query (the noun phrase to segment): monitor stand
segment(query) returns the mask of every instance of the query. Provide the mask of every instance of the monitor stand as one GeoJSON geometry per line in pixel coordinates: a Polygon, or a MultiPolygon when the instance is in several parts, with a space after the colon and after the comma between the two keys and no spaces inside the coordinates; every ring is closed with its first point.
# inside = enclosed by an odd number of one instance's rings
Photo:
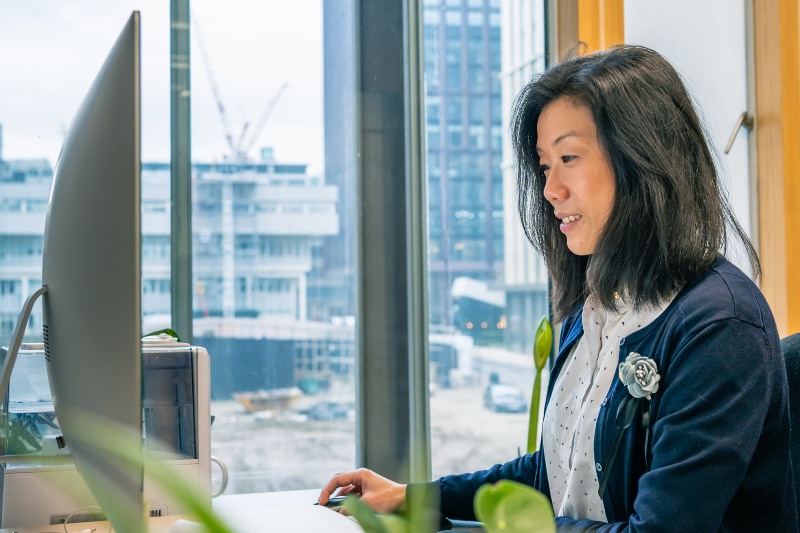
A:
{"type": "MultiPolygon", "coordinates": [[[[9,348],[2,367],[0,370],[0,401],[7,397],[8,389],[12,372],[33,307],[38,298],[47,292],[47,286],[45,285],[29,296],[25,302],[10,342],[9,348]]],[[[0,462],[18,465],[25,464],[41,464],[51,459],[39,455],[0,455],[0,462]]],[[[57,456],[50,458],[57,462],[63,462],[65,456],[57,456]]]]}

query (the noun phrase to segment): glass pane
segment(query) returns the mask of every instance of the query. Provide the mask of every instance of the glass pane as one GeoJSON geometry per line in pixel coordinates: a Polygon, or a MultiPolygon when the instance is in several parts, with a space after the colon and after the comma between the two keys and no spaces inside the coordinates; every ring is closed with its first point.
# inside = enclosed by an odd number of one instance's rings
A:
{"type": "Polygon", "coordinates": [[[334,473],[355,467],[354,378],[354,237],[353,214],[355,154],[352,131],[354,80],[352,3],[336,1],[261,2],[241,0],[230,3],[198,0],[192,1],[192,165],[193,204],[194,343],[208,348],[212,367],[212,453],[225,461],[231,474],[226,494],[320,487],[334,473]]]}
{"type": "MultiPolygon", "coordinates": [[[[25,299],[41,285],[43,231],[53,171],[66,133],[71,121],[115,40],[133,10],[141,11],[141,88],[142,160],[166,166],[167,171],[153,180],[144,179],[142,186],[142,306],[144,314],[169,313],[169,173],[170,144],[169,133],[169,3],[160,1],[112,2],[89,0],[82,2],[79,14],[74,6],[51,0],[37,0],[23,3],[0,3],[0,135],[0,344],[7,345],[25,299]]],[[[41,304],[37,303],[26,332],[26,341],[42,342],[41,304]]]]}
{"type": "Polygon", "coordinates": [[[520,228],[513,195],[514,178],[507,138],[508,111],[512,100],[523,84],[544,67],[543,3],[524,0],[497,2],[486,0],[425,0],[423,18],[428,172],[430,351],[432,381],[431,418],[433,476],[475,470],[511,459],[526,448],[529,403],[533,384],[532,335],[540,317],[547,314],[547,284],[545,270],[532,251],[520,228]],[[499,394],[493,384],[509,385],[516,394],[499,394]],[[467,51],[463,59],[455,51],[467,51]]]}

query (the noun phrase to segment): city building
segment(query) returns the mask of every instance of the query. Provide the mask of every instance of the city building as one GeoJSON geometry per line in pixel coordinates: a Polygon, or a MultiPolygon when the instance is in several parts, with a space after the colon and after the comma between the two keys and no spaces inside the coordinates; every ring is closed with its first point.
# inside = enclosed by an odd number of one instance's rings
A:
{"type": "MultiPolygon", "coordinates": [[[[506,295],[506,344],[509,349],[522,352],[530,352],[536,327],[542,316],[549,316],[547,271],[542,260],[535,252],[525,236],[519,220],[515,195],[516,179],[513,156],[509,138],[505,136],[502,154],[503,197],[504,212],[508,214],[504,220],[504,254],[503,289],[506,295]]],[[[499,76],[502,96],[502,124],[510,124],[510,113],[514,99],[526,83],[545,68],[545,28],[543,0],[503,0],[501,5],[502,37],[502,69],[499,76]]]]}
{"type": "MultiPolygon", "coordinates": [[[[312,319],[307,305],[309,284],[313,282],[313,258],[318,255],[324,238],[338,233],[337,188],[309,175],[303,164],[282,164],[270,160],[239,165],[198,163],[192,165],[193,199],[194,308],[200,317],[266,317],[271,319],[301,321],[312,319]]],[[[4,160],[0,172],[0,334],[9,339],[25,299],[41,285],[42,239],[53,169],[47,160],[4,160]]],[[[169,317],[170,309],[170,167],[168,163],[142,163],[142,307],[146,323],[150,316],[157,325],[159,316],[169,317]]],[[[41,330],[41,311],[36,310],[29,324],[30,331],[41,330]]]]}
{"type": "MultiPolygon", "coordinates": [[[[481,328],[468,330],[464,321],[454,324],[455,310],[452,290],[454,281],[461,276],[492,283],[501,281],[504,243],[501,159],[503,131],[501,112],[500,67],[500,6],[498,0],[426,0],[423,4],[423,26],[427,140],[429,255],[429,300],[431,324],[455,325],[467,334],[481,338],[481,328]]],[[[494,330],[498,324],[494,322],[486,327],[494,330]]]]}
{"type": "MultiPolygon", "coordinates": [[[[323,244],[324,237],[337,234],[340,229],[336,210],[337,188],[307,174],[305,164],[277,164],[273,159],[256,163],[230,164],[196,163],[192,165],[193,201],[194,310],[198,316],[243,317],[266,316],[279,319],[305,320],[310,318],[307,306],[307,296],[313,258],[323,244]]],[[[169,313],[169,163],[144,163],[142,170],[142,205],[143,309],[145,313],[169,313]]]]}
{"type": "Polygon", "coordinates": [[[324,153],[326,182],[338,188],[338,209],[340,228],[338,234],[326,238],[326,244],[319,259],[319,275],[314,286],[309,288],[309,305],[320,318],[355,316],[356,279],[355,275],[356,203],[356,180],[358,163],[355,120],[356,98],[354,53],[355,47],[354,12],[350,3],[337,0],[324,0],[323,5],[324,153]]]}
{"type": "MultiPolygon", "coordinates": [[[[547,314],[547,273],[525,238],[515,214],[513,166],[505,131],[512,99],[527,80],[544,66],[543,2],[480,0],[426,0],[423,4],[423,22],[427,160],[429,303],[430,323],[437,326],[452,326],[482,343],[503,344],[509,349],[527,353],[538,318],[547,314]],[[464,291],[471,287],[484,287],[476,292],[464,291]]],[[[332,246],[325,246],[320,287],[328,298],[328,309],[346,315],[355,314],[352,302],[353,268],[356,161],[353,135],[343,135],[341,131],[353,131],[355,96],[352,55],[339,52],[351,48],[353,12],[332,1],[324,3],[325,75],[325,157],[327,179],[341,190],[339,208],[343,232],[328,239],[332,246]]]]}
{"type": "MultiPolygon", "coordinates": [[[[52,166],[45,159],[23,160],[0,160],[0,238],[0,335],[4,339],[10,339],[26,298],[41,287],[43,239],[46,211],[53,174],[52,166]]],[[[37,310],[28,322],[29,331],[34,329],[41,331],[41,306],[37,304],[37,310]]]]}
{"type": "MultiPolygon", "coordinates": [[[[501,160],[503,131],[501,116],[500,59],[500,3],[496,0],[424,0],[423,7],[425,102],[426,113],[429,285],[428,302],[431,325],[453,327],[477,339],[497,338],[497,319],[487,326],[492,332],[475,329],[468,329],[453,294],[453,283],[461,277],[492,283],[499,291],[503,270],[503,208],[501,160]]],[[[343,231],[330,239],[332,246],[325,248],[322,279],[331,307],[344,314],[355,314],[352,300],[355,222],[356,145],[353,137],[342,132],[353,132],[355,100],[353,55],[346,52],[352,47],[352,27],[354,14],[346,5],[331,0],[323,3],[323,24],[325,47],[325,162],[327,179],[341,190],[339,209],[343,231]]],[[[503,308],[487,311],[502,316],[503,308]]]]}

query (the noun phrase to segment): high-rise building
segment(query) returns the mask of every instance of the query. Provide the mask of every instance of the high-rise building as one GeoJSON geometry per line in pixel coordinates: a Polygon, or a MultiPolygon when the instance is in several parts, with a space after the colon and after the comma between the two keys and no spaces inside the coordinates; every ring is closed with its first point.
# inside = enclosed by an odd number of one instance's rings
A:
{"type": "MultiPolygon", "coordinates": [[[[456,316],[453,297],[454,282],[461,277],[487,282],[490,289],[502,276],[504,236],[501,160],[503,129],[501,113],[500,64],[500,6],[498,0],[424,0],[423,7],[424,60],[427,125],[427,141],[429,252],[429,300],[431,324],[464,326],[456,316]]],[[[461,296],[481,298],[479,294],[461,296]]]]}
{"type": "MultiPolygon", "coordinates": [[[[504,303],[501,281],[503,273],[503,181],[501,167],[503,128],[501,111],[500,62],[500,0],[424,0],[423,5],[423,22],[427,160],[429,291],[430,322],[432,326],[457,326],[469,335],[480,336],[482,332],[469,330],[463,317],[466,301],[477,301],[481,306],[476,313],[503,313],[504,303]],[[480,289],[462,294],[462,289],[480,289]]],[[[354,310],[347,288],[352,286],[355,184],[357,159],[354,148],[354,114],[356,93],[352,46],[354,9],[346,2],[328,0],[324,2],[325,80],[325,155],[326,179],[340,189],[341,234],[330,239],[324,253],[322,284],[328,291],[330,305],[351,315],[354,310]]],[[[503,339],[495,318],[489,327],[503,339]]]]}
{"type": "MultiPolygon", "coordinates": [[[[543,261],[534,251],[524,234],[517,213],[517,205],[515,196],[516,178],[510,139],[506,138],[503,147],[502,165],[504,210],[508,215],[505,219],[504,284],[507,322],[506,337],[507,346],[512,350],[526,352],[531,349],[535,329],[541,317],[548,315],[548,277],[543,261]]],[[[545,68],[545,31],[544,0],[502,0],[502,70],[500,76],[502,92],[502,115],[504,124],[509,124],[512,103],[524,85],[545,68]]]]}
{"type": "Polygon", "coordinates": [[[355,115],[356,111],[355,38],[355,11],[352,2],[339,0],[323,0],[323,22],[324,128],[325,180],[339,190],[338,205],[339,231],[336,235],[328,237],[318,259],[320,276],[314,276],[314,286],[309,287],[309,305],[314,315],[323,320],[338,316],[350,317],[355,315],[355,268],[356,208],[357,144],[355,115]]]}

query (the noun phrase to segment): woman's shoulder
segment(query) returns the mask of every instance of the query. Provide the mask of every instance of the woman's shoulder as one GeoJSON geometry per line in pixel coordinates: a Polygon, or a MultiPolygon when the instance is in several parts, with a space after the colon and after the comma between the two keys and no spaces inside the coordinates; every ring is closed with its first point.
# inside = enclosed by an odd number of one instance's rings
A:
{"type": "Polygon", "coordinates": [[[674,311],[683,315],[683,320],[700,324],[732,319],[751,324],[762,329],[774,328],[774,318],[766,300],[756,284],[740,269],[724,257],[718,256],[708,272],[696,282],[680,291],[673,303],[674,311]]]}
{"type": "Polygon", "coordinates": [[[626,350],[644,354],[652,354],[660,369],[674,372],[678,366],[688,372],[694,372],[701,368],[729,369],[728,378],[735,380],[741,368],[759,368],[763,372],[778,372],[783,366],[779,343],[779,334],[770,308],[757,286],[747,275],[725,258],[719,257],[705,274],[693,284],[683,288],[654,323],[627,337],[626,350]],[[729,366],[729,361],[736,360],[736,367],[729,366]]]}

